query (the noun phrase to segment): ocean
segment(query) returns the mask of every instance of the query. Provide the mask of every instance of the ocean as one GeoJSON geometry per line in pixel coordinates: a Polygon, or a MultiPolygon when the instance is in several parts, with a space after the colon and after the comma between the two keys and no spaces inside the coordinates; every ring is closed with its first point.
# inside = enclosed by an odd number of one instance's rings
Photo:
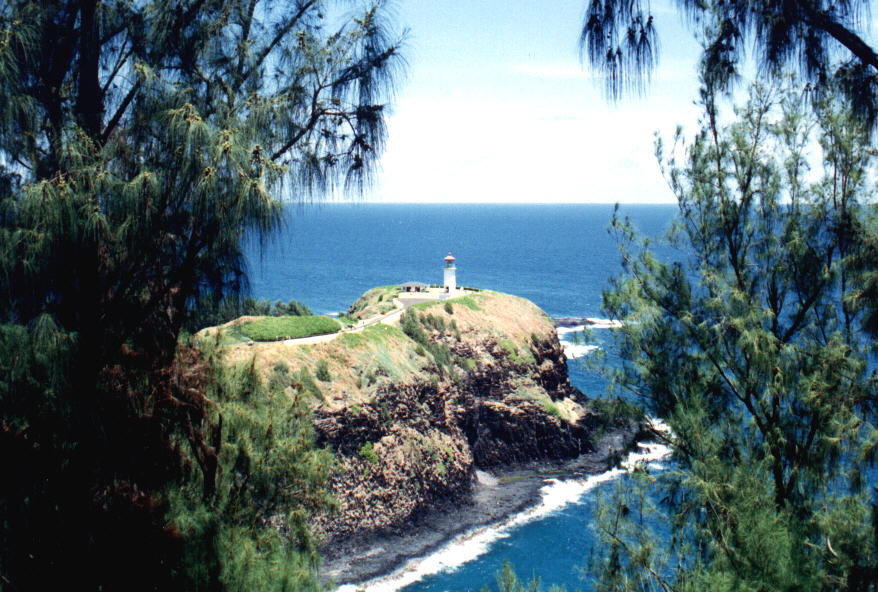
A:
{"type": "MultiPolygon", "coordinates": [[[[252,240],[246,248],[253,296],[275,300],[299,299],[319,315],[343,312],[370,287],[407,282],[442,283],[442,258],[450,251],[456,258],[458,284],[500,291],[528,298],[553,317],[602,317],[601,296],[610,278],[621,273],[621,260],[615,238],[607,232],[613,209],[612,205],[410,204],[331,204],[288,207],[281,231],[261,246],[252,240]]],[[[614,471],[588,480],[546,484],[541,506],[499,527],[484,530],[451,544],[423,561],[412,563],[406,572],[368,586],[369,590],[417,592],[478,590],[492,584],[504,560],[512,563],[520,576],[587,592],[593,588],[585,571],[595,538],[591,527],[597,496],[624,480],[624,471],[614,471]]],[[[582,332],[562,331],[572,382],[590,397],[603,397],[608,389],[604,378],[585,363],[596,354],[609,366],[616,362],[610,327],[582,332]]],[[[645,236],[658,237],[669,227],[677,206],[622,206],[621,210],[645,236]]],[[[674,256],[667,246],[656,245],[659,256],[674,256]]],[[[644,451],[656,458],[663,456],[663,450],[644,451]]]]}

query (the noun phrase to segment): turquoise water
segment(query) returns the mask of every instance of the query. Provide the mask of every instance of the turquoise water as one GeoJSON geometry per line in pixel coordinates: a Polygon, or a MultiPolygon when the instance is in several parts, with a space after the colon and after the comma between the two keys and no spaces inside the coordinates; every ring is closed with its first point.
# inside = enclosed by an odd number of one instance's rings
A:
{"type": "MultiPolygon", "coordinates": [[[[298,299],[318,313],[342,312],[369,287],[415,280],[434,284],[442,282],[442,259],[449,250],[457,259],[458,284],[503,291],[530,299],[553,316],[602,317],[601,293],[610,277],[620,272],[620,258],[615,240],[606,232],[614,208],[608,205],[331,205],[288,210],[283,232],[261,251],[252,245],[249,251],[252,293],[257,297],[283,300],[298,299]]],[[[574,502],[497,534],[486,533],[488,541],[479,548],[465,547],[450,551],[458,563],[463,553],[478,557],[454,568],[429,575],[403,589],[407,592],[478,590],[494,581],[495,574],[505,560],[512,562],[521,576],[585,591],[593,589],[583,572],[595,538],[590,528],[597,494],[618,482],[615,478],[574,496],[574,502]]],[[[656,236],[666,229],[676,206],[629,206],[622,209],[646,235],[656,236]]],[[[589,396],[602,396],[605,386],[603,379],[576,360],[569,362],[571,380],[589,396]]],[[[600,347],[610,365],[615,361],[610,330],[591,330],[586,343],[600,347]]]]}

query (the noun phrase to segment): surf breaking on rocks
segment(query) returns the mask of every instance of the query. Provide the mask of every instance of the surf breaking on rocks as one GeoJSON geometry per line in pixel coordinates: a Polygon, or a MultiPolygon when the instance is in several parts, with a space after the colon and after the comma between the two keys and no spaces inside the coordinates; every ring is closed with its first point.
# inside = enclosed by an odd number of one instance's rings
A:
{"type": "MultiPolygon", "coordinates": [[[[651,443],[638,443],[638,449],[628,454],[621,466],[599,474],[577,479],[547,479],[540,492],[541,497],[537,505],[491,525],[477,528],[456,537],[429,555],[411,560],[393,572],[358,585],[348,584],[337,588],[335,592],[355,592],[361,590],[368,592],[395,592],[426,577],[440,572],[453,570],[487,553],[495,542],[509,536],[516,527],[542,518],[571,504],[579,503],[583,495],[600,484],[616,479],[642,464],[656,464],[671,454],[671,449],[663,444],[651,443]]],[[[662,421],[651,419],[652,429],[663,434],[670,430],[662,421]]]]}

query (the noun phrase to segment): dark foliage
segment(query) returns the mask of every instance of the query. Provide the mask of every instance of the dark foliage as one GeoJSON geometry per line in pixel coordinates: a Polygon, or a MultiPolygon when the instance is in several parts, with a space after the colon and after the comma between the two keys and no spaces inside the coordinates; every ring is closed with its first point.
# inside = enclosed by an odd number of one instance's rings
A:
{"type": "MultiPolygon", "coordinates": [[[[857,30],[868,30],[870,3],[860,0],[708,0],[675,0],[679,12],[686,17],[702,41],[701,74],[706,83],[716,88],[728,88],[736,79],[740,62],[750,48],[755,48],[755,57],[763,74],[771,78],[795,68],[816,96],[823,97],[839,90],[847,99],[851,109],[863,120],[874,126],[878,112],[878,55],[857,30]]],[[[658,60],[658,17],[652,14],[652,6],[639,0],[589,0],[580,40],[582,51],[592,65],[605,74],[607,94],[615,100],[627,91],[642,92],[658,60]]]]}
{"type": "MultiPolygon", "coordinates": [[[[250,576],[295,548],[304,537],[289,535],[287,547],[268,544],[267,523],[222,497],[234,488],[222,480],[276,473],[277,465],[259,465],[255,435],[296,433],[297,420],[231,433],[222,418],[241,409],[223,403],[230,390],[217,390],[219,365],[202,363],[195,352],[177,347],[189,311],[239,292],[244,283],[241,242],[245,232],[267,232],[278,226],[281,198],[306,199],[338,186],[358,187],[366,181],[384,142],[383,103],[398,61],[398,43],[387,36],[381,3],[365,7],[354,20],[330,24],[328,3],[311,0],[277,3],[259,0],[80,1],[11,0],[0,5],[0,441],[7,474],[0,486],[0,574],[5,589],[50,590],[58,577],[85,589],[254,588],[250,576]],[[178,496],[197,480],[200,507],[178,496]],[[181,526],[195,515],[214,517],[188,529],[181,526]],[[223,471],[223,452],[241,449],[223,471]],[[228,552],[233,539],[246,561],[228,552]]],[[[291,479],[306,482],[321,471],[313,464],[291,479]]],[[[268,494],[265,488],[235,499],[244,505],[268,494]]],[[[271,585],[291,585],[279,576],[271,585]]],[[[314,568],[310,554],[303,573],[314,568]]]]}
{"type": "Polygon", "coordinates": [[[226,323],[242,316],[309,316],[313,314],[309,307],[298,301],[292,300],[285,304],[280,301],[271,301],[262,299],[227,297],[220,299],[206,299],[200,302],[189,311],[183,326],[184,330],[194,334],[201,329],[226,323]]]}
{"type": "Polygon", "coordinates": [[[863,124],[832,102],[805,113],[798,92],[755,88],[733,124],[720,126],[712,94],[705,92],[704,129],[686,145],[679,136],[672,152],[657,148],[681,211],[671,237],[681,256],[677,262],[658,262],[623,219],[613,221],[622,246],[624,273],[603,296],[609,314],[626,322],[617,334],[623,365],[616,378],[654,415],[665,419],[671,430],[664,440],[674,453],[674,467],[655,476],[645,470],[619,490],[599,514],[601,589],[618,591],[673,590],[875,590],[878,560],[872,489],[863,478],[877,450],[875,374],[868,368],[868,307],[851,305],[869,301],[855,260],[869,257],[874,238],[863,235],[873,214],[869,198],[873,156],[863,124]],[[673,535],[660,536],[643,523],[663,524],[673,535]],[[807,175],[815,161],[822,170],[822,177],[807,175]],[[818,162],[809,151],[818,141],[822,149],[818,162]],[[662,508],[653,507],[649,499],[662,499],[662,508]]]}

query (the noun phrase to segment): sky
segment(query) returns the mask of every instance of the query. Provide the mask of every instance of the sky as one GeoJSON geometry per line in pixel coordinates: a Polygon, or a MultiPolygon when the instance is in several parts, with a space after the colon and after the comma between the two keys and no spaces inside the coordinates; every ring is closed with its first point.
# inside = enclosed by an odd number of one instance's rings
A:
{"type": "Polygon", "coordinates": [[[654,153],[654,133],[669,139],[678,124],[693,132],[698,118],[696,68],[699,46],[671,7],[653,4],[661,43],[661,62],[645,97],[630,96],[613,105],[604,98],[601,78],[580,61],[578,42],[586,0],[401,0],[393,5],[396,23],[408,29],[403,53],[408,63],[406,78],[400,82],[388,124],[389,138],[376,182],[367,199],[375,202],[670,203],[675,201],[661,174],[654,153]]]}

